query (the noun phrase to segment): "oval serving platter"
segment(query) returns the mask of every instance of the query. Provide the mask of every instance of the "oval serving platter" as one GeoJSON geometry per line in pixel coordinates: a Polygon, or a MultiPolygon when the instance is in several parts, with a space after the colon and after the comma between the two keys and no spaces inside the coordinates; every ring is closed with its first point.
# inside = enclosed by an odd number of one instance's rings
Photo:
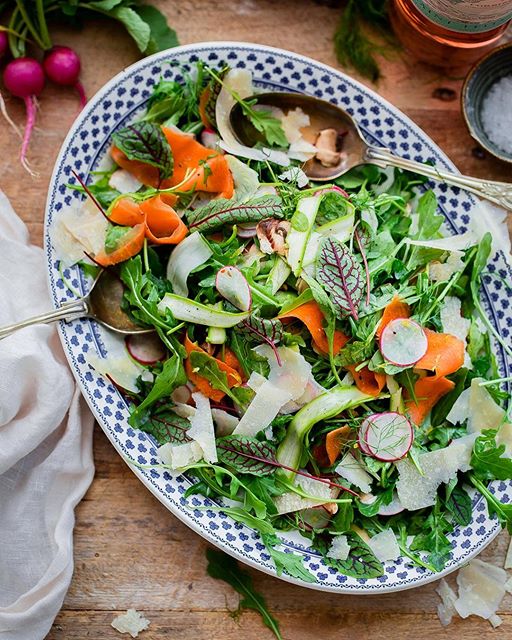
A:
{"type": "MultiPolygon", "coordinates": [[[[93,97],[78,118],[63,144],[51,179],[45,216],[45,248],[51,297],[56,307],[88,291],[91,282],[78,267],[62,270],[54,255],[50,239],[50,225],[59,212],[81,196],[66,187],[73,170],[85,177],[105,163],[112,133],[127,124],[143,111],[153,86],[161,78],[180,81],[183,69],[189,71],[198,59],[218,68],[224,63],[251,70],[257,88],[303,92],[338,104],[357,119],[364,135],[370,143],[387,147],[397,154],[422,162],[431,162],[443,169],[457,170],[427,135],[397,109],[374,92],[334,69],[297,54],[265,46],[232,42],[191,44],[163,52],[140,61],[118,74],[93,97]],[[72,283],[73,293],[65,283],[72,283]]],[[[340,593],[381,593],[416,587],[446,575],[478,553],[498,534],[500,527],[496,519],[489,517],[484,499],[473,495],[473,521],[467,527],[458,527],[450,537],[453,547],[450,560],[442,573],[434,574],[419,567],[411,567],[404,558],[385,563],[385,572],[380,578],[366,579],[348,577],[325,565],[318,553],[308,548],[308,541],[298,535],[282,534],[282,549],[302,555],[306,566],[318,580],[314,585],[282,574],[281,579],[310,588],[340,593]]],[[[88,353],[107,356],[109,337],[105,329],[89,319],[59,324],[60,337],[71,368],[91,409],[102,428],[123,459],[134,460],[140,465],[157,465],[155,442],[148,434],[134,430],[128,424],[128,405],[118,391],[87,364],[88,353]]],[[[129,465],[137,477],[170,511],[196,532],[237,559],[272,575],[277,573],[257,532],[232,520],[211,500],[196,494],[186,501],[182,496],[193,481],[188,477],[159,468],[141,468],[129,465]]],[[[496,330],[508,340],[512,331],[512,313],[503,279],[512,280],[512,269],[505,255],[499,250],[489,263],[482,294],[483,304],[496,330]]],[[[452,235],[465,232],[476,215],[482,216],[482,211],[472,197],[456,188],[433,184],[445,219],[445,232],[452,235]]],[[[512,483],[496,481],[490,487],[501,501],[508,502],[512,493],[512,483]]],[[[495,346],[501,375],[508,378],[512,364],[501,347],[495,346]]]]}

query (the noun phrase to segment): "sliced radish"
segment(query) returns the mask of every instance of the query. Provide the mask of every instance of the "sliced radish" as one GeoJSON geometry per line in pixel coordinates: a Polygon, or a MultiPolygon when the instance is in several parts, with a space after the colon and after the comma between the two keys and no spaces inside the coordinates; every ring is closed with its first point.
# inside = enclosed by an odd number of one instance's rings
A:
{"type": "Polygon", "coordinates": [[[171,397],[172,401],[176,403],[187,404],[192,400],[192,393],[191,388],[187,385],[181,385],[172,392],[171,397]]]}
{"type": "Polygon", "coordinates": [[[147,334],[130,334],[125,339],[126,347],[131,357],[137,362],[144,365],[151,365],[164,359],[167,353],[164,345],[156,333],[151,333],[147,334]]]}
{"type": "Polygon", "coordinates": [[[408,453],[413,441],[413,431],[410,421],[404,416],[395,412],[386,412],[368,416],[362,424],[360,432],[363,431],[364,435],[364,443],[371,456],[382,461],[395,461],[401,459],[408,453]]]}
{"type": "Polygon", "coordinates": [[[220,295],[240,310],[247,311],[251,308],[252,301],[250,289],[247,280],[239,269],[233,266],[227,266],[222,268],[217,272],[216,281],[216,287],[220,295]]]}
{"type": "Polygon", "coordinates": [[[246,239],[247,238],[255,237],[257,233],[256,224],[250,223],[241,223],[237,225],[237,235],[242,238],[246,239]]]}
{"type": "Polygon", "coordinates": [[[399,366],[410,366],[416,363],[425,355],[428,345],[427,337],[422,327],[416,321],[406,318],[399,318],[389,322],[382,332],[380,339],[380,350],[384,359],[393,364],[399,366]]]}
{"type": "Polygon", "coordinates": [[[395,515],[403,511],[404,508],[399,498],[397,493],[395,492],[390,503],[386,505],[384,504],[381,505],[378,512],[378,515],[385,516],[390,516],[395,515]]]}
{"type": "Polygon", "coordinates": [[[368,427],[368,423],[366,419],[361,425],[359,429],[358,436],[358,440],[359,446],[362,452],[367,455],[372,455],[366,443],[366,431],[368,427]]]}

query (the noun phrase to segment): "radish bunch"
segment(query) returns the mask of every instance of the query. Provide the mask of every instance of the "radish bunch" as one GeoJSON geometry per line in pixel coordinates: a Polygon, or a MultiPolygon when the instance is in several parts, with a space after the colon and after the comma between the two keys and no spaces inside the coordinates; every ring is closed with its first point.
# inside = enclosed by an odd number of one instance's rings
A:
{"type": "MultiPolygon", "coordinates": [[[[24,56],[16,57],[7,63],[3,72],[3,85],[14,96],[24,101],[26,112],[26,120],[20,153],[20,160],[23,167],[33,176],[27,160],[27,153],[32,132],[35,124],[37,108],[37,99],[44,89],[46,79],[62,86],[73,86],[79,94],[81,105],[84,106],[86,102],[85,92],[79,80],[80,68],[80,58],[70,47],[54,46],[47,52],[42,63],[34,57],[24,56]]],[[[9,45],[7,33],[0,26],[0,61],[7,56],[9,45]]],[[[4,117],[14,130],[19,133],[18,129],[7,114],[3,100],[0,95],[0,109],[4,117]]]]}

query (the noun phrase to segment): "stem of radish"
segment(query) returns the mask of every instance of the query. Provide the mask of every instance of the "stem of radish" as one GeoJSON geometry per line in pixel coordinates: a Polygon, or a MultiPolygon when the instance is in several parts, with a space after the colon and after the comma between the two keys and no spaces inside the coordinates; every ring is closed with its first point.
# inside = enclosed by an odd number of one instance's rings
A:
{"type": "Polygon", "coordinates": [[[79,96],[80,102],[82,108],[86,105],[87,101],[87,99],[84,88],[81,82],[77,81],[74,87],[77,92],[79,96]]]}
{"type": "Polygon", "coordinates": [[[27,117],[20,155],[20,160],[23,167],[33,176],[37,176],[31,169],[26,158],[31,135],[35,122],[36,111],[35,96],[28,96],[24,98],[27,117]]]}

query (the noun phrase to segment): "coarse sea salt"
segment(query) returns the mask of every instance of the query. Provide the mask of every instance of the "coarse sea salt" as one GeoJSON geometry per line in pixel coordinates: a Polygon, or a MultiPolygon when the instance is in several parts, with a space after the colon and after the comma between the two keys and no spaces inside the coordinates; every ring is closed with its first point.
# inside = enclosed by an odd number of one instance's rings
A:
{"type": "Polygon", "coordinates": [[[490,140],[505,152],[512,153],[512,110],[510,106],[512,98],[512,75],[508,75],[503,77],[491,86],[483,101],[481,117],[483,129],[490,140]]]}

